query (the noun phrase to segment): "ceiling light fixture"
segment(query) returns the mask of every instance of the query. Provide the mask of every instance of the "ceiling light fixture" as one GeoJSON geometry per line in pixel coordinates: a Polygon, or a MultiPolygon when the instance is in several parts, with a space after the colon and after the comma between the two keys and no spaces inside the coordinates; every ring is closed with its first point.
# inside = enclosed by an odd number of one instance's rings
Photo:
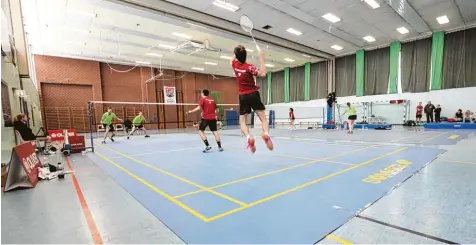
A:
{"type": "Polygon", "coordinates": [[[331,48],[335,50],[339,50],[338,51],[343,49],[344,48],[338,45],[332,45],[331,48]]]}
{"type": "Polygon", "coordinates": [[[362,0],[366,3],[373,9],[376,9],[380,7],[379,3],[375,0],[362,0]]]}
{"type": "Polygon", "coordinates": [[[172,32],[172,35],[183,38],[187,39],[191,39],[193,37],[191,36],[186,34],[174,32],[173,34],[172,32]]]}
{"type": "Polygon", "coordinates": [[[163,56],[162,54],[150,53],[146,53],[147,56],[164,57],[163,56]]]}
{"type": "Polygon", "coordinates": [[[339,22],[341,20],[340,18],[336,16],[331,13],[328,13],[322,16],[322,17],[327,20],[333,23],[339,22]]]}
{"type": "Polygon", "coordinates": [[[216,6],[227,10],[232,12],[236,12],[239,8],[239,7],[232,4],[224,1],[225,0],[214,0],[212,4],[216,6]]]}
{"type": "Polygon", "coordinates": [[[248,49],[245,50],[249,52],[254,52],[254,50],[248,49]]]}
{"type": "Polygon", "coordinates": [[[302,54],[302,56],[309,58],[311,58],[311,56],[306,54],[302,54]]]}
{"type": "Polygon", "coordinates": [[[286,31],[292,34],[299,36],[303,34],[301,31],[291,28],[288,28],[286,31]]]}
{"type": "Polygon", "coordinates": [[[265,64],[266,67],[271,67],[269,68],[276,67],[274,65],[270,64],[265,64]]]}
{"type": "Polygon", "coordinates": [[[190,69],[195,70],[204,71],[204,68],[197,67],[193,67],[190,69]]]}
{"type": "Polygon", "coordinates": [[[295,62],[295,60],[288,58],[283,59],[288,62],[295,62]]]}
{"type": "Polygon", "coordinates": [[[396,29],[399,33],[404,34],[410,33],[409,32],[409,30],[407,28],[403,27],[400,27],[396,29]]]}
{"type": "Polygon", "coordinates": [[[217,64],[218,63],[210,62],[205,62],[204,64],[216,66],[217,64]]]}
{"type": "Polygon", "coordinates": [[[364,39],[364,40],[370,43],[374,42],[375,41],[377,40],[373,37],[371,36],[366,36],[362,38],[364,39]]]}
{"type": "Polygon", "coordinates": [[[177,47],[174,46],[162,44],[158,44],[158,48],[159,47],[167,49],[174,49],[177,47]]]}
{"type": "Polygon", "coordinates": [[[136,64],[150,65],[151,63],[150,62],[142,61],[135,61],[136,64]]]}
{"type": "Polygon", "coordinates": [[[220,56],[221,59],[227,59],[229,60],[233,57],[225,56],[220,56]]]}
{"type": "Polygon", "coordinates": [[[449,23],[449,20],[447,16],[445,15],[441,16],[436,18],[439,24],[445,24],[449,23]]]}

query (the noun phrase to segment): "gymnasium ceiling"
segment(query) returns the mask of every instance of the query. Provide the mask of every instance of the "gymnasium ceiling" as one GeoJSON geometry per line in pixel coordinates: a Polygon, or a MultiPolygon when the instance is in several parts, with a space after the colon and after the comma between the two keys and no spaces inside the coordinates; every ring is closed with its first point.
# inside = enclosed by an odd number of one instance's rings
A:
{"type": "Polygon", "coordinates": [[[155,67],[230,76],[231,72],[226,56],[232,56],[232,48],[238,44],[243,44],[251,50],[249,54],[256,61],[257,51],[247,34],[237,25],[241,15],[246,14],[253,20],[255,28],[254,35],[265,52],[269,70],[278,70],[288,66],[297,66],[309,61],[313,62],[354,52],[359,49],[370,49],[387,45],[391,42],[397,40],[405,41],[428,36],[434,31],[459,29],[473,26],[476,22],[476,0],[373,0],[379,6],[373,9],[367,2],[372,4],[372,0],[227,0],[220,2],[238,7],[235,12],[218,7],[213,4],[213,0],[22,0],[25,29],[32,53],[103,61],[122,64],[134,64],[138,61],[149,63],[155,67]],[[204,43],[208,39],[209,45],[216,51],[202,51],[190,54],[194,49],[180,49],[172,52],[170,48],[177,47],[188,40],[204,43]],[[333,24],[321,16],[330,13],[341,19],[333,24]],[[289,27],[302,32],[299,36],[286,32],[289,27]],[[438,22],[437,17],[446,16],[449,22],[444,24],[438,22]],[[405,27],[409,33],[401,34],[396,30],[401,27],[405,27]],[[376,40],[370,43],[362,38],[370,36],[376,40]],[[331,47],[335,45],[340,46],[340,51],[331,47]],[[267,25],[272,27],[267,30],[262,28],[267,25]]]}

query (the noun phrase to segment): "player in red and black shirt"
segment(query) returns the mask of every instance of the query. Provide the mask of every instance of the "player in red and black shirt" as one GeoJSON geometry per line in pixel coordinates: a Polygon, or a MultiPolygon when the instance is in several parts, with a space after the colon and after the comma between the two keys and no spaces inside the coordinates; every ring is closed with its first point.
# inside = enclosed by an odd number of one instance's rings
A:
{"type": "Polygon", "coordinates": [[[294,109],[292,108],[290,108],[289,112],[290,128],[288,129],[292,130],[296,130],[295,125],[295,120],[294,109]]]}
{"type": "Polygon", "coordinates": [[[188,114],[202,110],[202,116],[201,121],[199,127],[199,134],[205,145],[206,146],[204,152],[208,152],[211,148],[204,132],[207,127],[212,131],[215,137],[217,144],[219,148],[219,151],[224,151],[221,145],[220,136],[217,130],[217,118],[216,114],[217,106],[215,100],[209,96],[211,92],[205,88],[202,92],[202,97],[199,102],[199,105],[194,109],[187,112],[188,114]]]}
{"type": "Polygon", "coordinates": [[[269,135],[269,126],[265,111],[265,107],[260,98],[260,95],[258,91],[260,87],[256,86],[255,76],[266,77],[266,70],[264,58],[264,53],[260,52],[259,57],[260,61],[260,65],[259,69],[254,65],[246,63],[247,53],[245,47],[240,45],[234,48],[235,58],[234,56],[231,62],[238,84],[239,92],[240,116],[239,120],[240,122],[240,127],[243,133],[247,138],[248,144],[248,148],[250,148],[252,153],[256,152],[255,139],[249,134],[249,130],[246,124],[248,114],[255,112],[259,118],[262,124],[262,138],[270,151],[273,149],[273,144],[269,135]]]}
{"type": "Polygon", "coordinates": [[[421,121],[423,110],[422,102],[419,102],[419,103],[416,108],[416,123],[418,126],[421,122],[421,121]]]}

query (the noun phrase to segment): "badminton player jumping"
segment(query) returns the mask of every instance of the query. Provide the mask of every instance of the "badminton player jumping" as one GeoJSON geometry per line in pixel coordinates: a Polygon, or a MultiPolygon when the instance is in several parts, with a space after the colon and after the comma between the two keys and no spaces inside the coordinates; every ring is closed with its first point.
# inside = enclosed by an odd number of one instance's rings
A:
{"type": "Polygon", "coordinates": [[[273,150],[273,144],[269,135],[269,126],[265,111],[265,107],[260,98],[260,95],[258,91],[260,87],[256,86],[255,76],[263,77],[266,76],[266,70],[264,58],[264,53],[260,52],[259,56],[260,62],[260,66],[258,70],[255,65],[246,63],[247,53],[245,47],[238,45],[234,50],[235,57],[232,58],[231,63],[238,83],[239,91],[240,116],[239,120],[241,129],[246,138],[247,136],[248,146],[253,154],[256,150],[254,137],[249,134],[249,130],[246,124],[248,114],[249,114],[253,111],[257,114],[262,124],[262,138],[269,150],[273,150]]]}
{"type": "Polygon", "coordinates": [[[202,92],[202,97],[199,102],[199,105],[194,109],[187,112],[187,114],[193,113],[202,110],[202,116],[201,121],[199,127],[199,134],[205,145],[205,150],[203,150],[204,153],[210,151],[211,147],[204,132],[207,127],[212,131],[215,137],[217,144],[219,148],[219,151],[224,151],[221,145],[220,136],[217,130],[217,118],[216,114],[217,106],[215,100],[209,96],[210,92],[205,88],[202,92]]]}

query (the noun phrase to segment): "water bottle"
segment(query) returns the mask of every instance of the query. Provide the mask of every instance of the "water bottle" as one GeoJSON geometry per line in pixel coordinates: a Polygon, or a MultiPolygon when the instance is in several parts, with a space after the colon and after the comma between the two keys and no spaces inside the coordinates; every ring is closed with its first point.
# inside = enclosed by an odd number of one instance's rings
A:
{"type": "Polygon", "coordinates": [[[60,163],[62,162],[58,162],[58,167],[57,171],[58,173],[58,177],[59,179],[63,179],[64,177],[64,168],[62,164],[60,163]]]}

